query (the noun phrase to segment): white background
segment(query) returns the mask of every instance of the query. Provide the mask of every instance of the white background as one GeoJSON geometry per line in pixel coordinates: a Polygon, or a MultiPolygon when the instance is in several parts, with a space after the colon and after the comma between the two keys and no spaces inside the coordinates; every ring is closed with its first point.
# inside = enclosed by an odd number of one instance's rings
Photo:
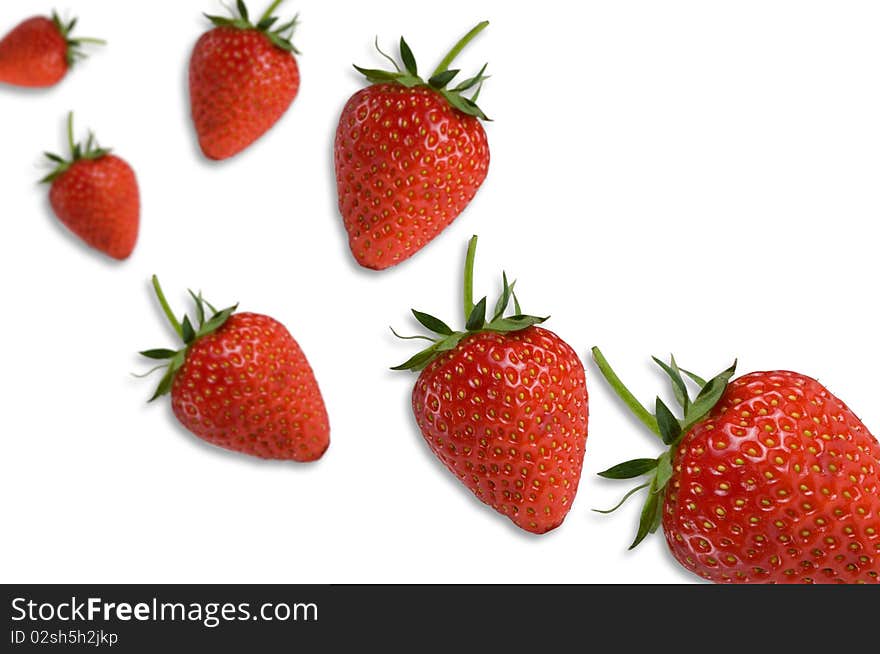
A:
{"type": "MultiPolygon", "coordinates": [[[[739,356],[741,372],[785,367],[818,377],[870,426],[880,425],[876,230],[880,165],[880,6],[874,2],[747,1],[711,2],[445,2],[443,10],[413,1],[285,2],[282,14],[300,10],[301,94],[268,136],[233,160],[210,164],[198,152],[188,113],[186,70],[192,45],[207,25],[200,11],[224,12],[215,0],[173,2],[173,11],[108,0],[68,0],[65,9],[81,18],[77,33],[109,40],[51,91],[0,90],[0,275],[3,290],[0,470],[0,579],[5,582],[698,582],[669,556],[659,534],[627,553],[637,520],[637,501],[608,517],[590,511],[614,504],[630,484],[600,480],[595,473],[624,459],[659,454],[657,446],[605,388],[587,354],[598,343],[639,397],[649,403],[663,383],[648,357],[674,351],[681,363],[709,376],[739,356]],[[410,416],[409,395],[416,376],[387,370],[414,351],[387,330],[415,331],[410,306],[459,323],[461,269],[467,238],[478,233],[477,290],[495,296],[502,267],[516,279],[526,311],[553,314],[548,325],[584,356],[591,398],[589,436],[580,492],[564,525],[543,537],[526,534],[476,500],[433,459],[410,416]],[[389,50],[403,32],[424,69],[431,68],[460,35],[484,17],[492,23],[458,61],[470,73],[488,59],[491,76],[482,95],[492,156],[488,179],[467,211],[423,252],[396,268],[378,274],[357,267],[349,252],[336,201],[331,147],[337,118],[347,98],[362,85],[350,64],[381,65],[371,46],[376,34],[389,50]],[[331,447],[318,464],[263,462],[205,445],[176,424],[167,401],[145,404],[157,379],[133,379],[148,367],[135,352],[174,344],[147,284],[158,273],[175,307],[183,310],[187,285],[214,301],[269,314],[287,324],[315,368],[331,418],[331,447]],[[134,256],[122,264],[84,247],[56,223],[40,185],[39,153],[63,148],[64,116],[75,109],[79,134],[90,127],[136,169],[142,193],[142,231],[134,256]]],[[[0,32],[54,4],[0,2],[0,32]]]]}

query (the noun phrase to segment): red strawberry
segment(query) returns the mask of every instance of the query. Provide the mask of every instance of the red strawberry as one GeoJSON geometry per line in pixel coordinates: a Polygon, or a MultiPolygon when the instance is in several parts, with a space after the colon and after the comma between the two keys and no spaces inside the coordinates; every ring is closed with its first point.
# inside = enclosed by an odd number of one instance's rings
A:
{"type": "Polygon", "coordinates": [[[335,164],[339,206],[354,257],[364,267],[379,270],[395,265],[414,255],[451,223],[471,201],[487,175],[490,157],[487,137],[479,119],[488,120],[476,104],[486,66],[477,75],[448,90],[448,85],[459,71],[449,69],[452,60],[488,23],[483,21],[458,42],[425,83],[419,76],[415,59],[404,38],[400,38],[400,53],[405,69],[403,73],[395,62],[396,72],[355,68],[374,84],[352,95],[342,111],[335,138],[335,164]],[[469,89],[476,89],[471,99],[461,95],[469,89]]]}
{"type": "Polygon", "coordinates": [[[301,348],[283,325],[269,316],[252,313],[235,313],[236,306],[217,311],[199,295],[190,292],[196,304],[197,326],[185,315],[180,322],[173,314],[154,275],[153,286],[164,312],[186,346],[180,350],[157,349],[140,352],[147,358],[167,361],[164,375],[151,401],[170,392],[173,412],[183,426],[201,439],[223,448],[262,458],[307,462],[319,459],[329,446],[329,424],[324,402],[312,370],[301,348]],[[206,317],[206,308],[212,311],[211,318],[206,317]]]}
{"type": "Polygon", "coordinates": [[[238,0],[239,17],[207,16],[216,27],[202,35],[192,52],[189,70],[189,81],[192,117],[202,151],[209,159],[222,160],[239,153],[268,131],[283,115],[296,97],[300,81],[298,66],[293,54],[298,52],[290,41],[297,17],[273,30],[278,19],[271,14],[283,0],[275,0],[255,25],[250,22],[244,1],[238,0]]]}
{"type": "Polygon", "coordinates": [[[571,347],[550,330],[535,326],[547,319],[523,314],[505,274],[503,278],[503,291],[487,323],[486,298],[472,304],[472,276],[476,237],[470,241],[465,272],[465,331],[455,332],[439,319],[413,309],[414,316],[423,325],[439,335],[432,345],[394,369],[421,371],[412,393],[412,406],[416,421],[429,447],[477,498],[511,519],[520,528],[540,535],[562,524],[574,500],[579,483],[587,435],[588,399],[583,365],[571,347]],[[515,316],[502,317],[512,297],[515,304],[515,316]]]}
{"type": "Polygon", "coordinates": [[[37,16],[27,19],[12,30],[0,42],[0,82],[27,87],[47,87],[58,83],[66,74],[77,58],[84,56],[78,48],[84,43],[93,43],[104,44],[103,40],[88,38],[71,38],[70,34],[77,21],[73,19],[67,23],[62,22],[58,14],[53,12],[51,18],[37,16]]]}
{"type": "Polygon", "coordinates": [[[848,407],[813,378],[789,371],[755,372],[731,381],[735,365],[708,382],[679,368],[673,358],[668,365],[655,359],[671,377],[676,397],[683,407],[683,418],[678,420],[658,397],[654,416],[638,403],[613,372],[597,347],[593,350],[595,358],[606,379],[642,421],[671,448],[656,459],[635,459],[602,472],[602,476],[620,479],[650,474],[648,498],[633,547],[662,524],[669,548],[681,565],[710,581],[722,583],[880,583],[880,444],[848,407]],[[682,372],[702,387],[695,400],[690,400],[682,372]]]}
{"type": "Polygon", "coordinates": [[[54,212],[63,224],[89,245],[116,259],[125,259],[131,254],[136,244],[139,227],[139,191],[135,173],[125,161],[109,153],[109,149],[98,147],[91,132],[85,145],[74,142],[72,112],[68,117],[68,137],[71,154],[69,161],[55,154],[45,153],[56,167],[42,182],[51,183],[49,198],[54,212]]]}

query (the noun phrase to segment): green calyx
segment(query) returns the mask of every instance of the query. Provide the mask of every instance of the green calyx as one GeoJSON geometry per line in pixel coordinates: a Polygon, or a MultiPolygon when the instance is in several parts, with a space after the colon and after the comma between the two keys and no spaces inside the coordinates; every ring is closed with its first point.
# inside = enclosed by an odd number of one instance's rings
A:
{"type": "Polygon", "coordinates": [[[89,44],[106,45],[106,41],[101,39],[86,37],[78,37],[74,38],[69,36],[77,23],[78,19],[74,18],[65,23],[56,11],[53,11],[51,17],[53,23],[65,41],[67,45],[66,59],[68,66],[73,66],[76,61],[87,57],[81,50],[82,45],[87,43],[89,44]]]}
{"type": "Polygon", "coordinates": [[[647,481],[628,492],[618,504],[611,509],[597,512],[609,513],[614,511],[639,490],[648,489],[636,536],[629,549],[636,547],[648,534],[656,532],[662,521],[663,500],[665,488],[673,473],[672,457],[682,439],[690,429],[709,414],[721,398],[735,372],[736,360],[731,366],[708,381],[697,375],[679,367],[674,357],[667,364],[656,357],[652,357],[671,380],[673,394],[681,409],[682,418],[677,418],[659,396],[655,399],[655,409],[652,413],[638,401],[620,380],[598,347],[593,347],[592,355],[602,375],[617,395],[639,420],[668,447],[659,457],[634,459],[614,466],[600,473],[602,477],[612,479],[629,479],[648,476],[647,481]],[[686,379],[696,385],[699,389],[694,399],[691,399],[686,379]]]}
{"type": "Polygon", "coordinates": [[[76,162],[83,159],[96,160],[108,154],[112,150],[100,147],[97,143],[94,135],[90,130],[87,140],[83,143],[75,142],[73,132],[73,113],[69,112],[67,120],[67,135],[70,152],[69,159],[64,159],[60,155],[45,151],[44,156],[51,162],[54,167],[50,173],[40,180],[40,183],[50,183],[64,173],[76,162]]]}
{"type": "Polygon", "coordinates": [[[431,345],[418,353],[405,362],[391,369],[395,370],[420,371],[439,355],[456,347],[466,336],[482,332],[508,333],[522,330],[533,325],[542,323],[549,318],[523,314],[514,290],[516,281],[509,283],[505,272],[502,276],[503,288],[491,315],[487,313],[487,296],[475,303],[473,301],[473,274],[477,239],[474,235],[469,241],[464,271],[464,291],[463,295],[464,315],[466,322],[464,331],[454,331],[443,321],[429,314],[412,309],[412,313],[418,322],[437,336],[422,335],[405,337],[392,330],[395,335],[403,339],[420,339],[430,341],[431,345]],[[504,315],[512,299],[514,306],[514,314],[506,317],[504,315]]]}
{"type": "Polygon", "coordinates": [[[161,307],[171,326],[184,343],[184,347],[178,350],[160,348],[142,351],[138,353],[149,359],[167,362],[148,371],[143,377],[159,370],[165,371],[150,401],[169,393],[175,376],[184,363],[189,350],[199,339],[216,331],[225,324],[228,319],[238,309],[236,305],[217,311],[210,303],[203,299],[201,292],[197,294],[190,290],[188,291],[195,304],[196,314],[196,326],[187,314],[180,321],[172,311],[162,290],[156,275],[152,275],[152,284],[161,307]],[[209,318],[206,310],[212,312],[209,318]]]}
{"type": "Polygon", "coordinates": [[[298,22],[298,13],[294,18],[276,27],[279,19],[272,14],[284,0],[274,0],[255,23],[251,21],[247,7],[243,0],[236,0],[237,16],[231,9],[232,17],[228,17],[204,14],[216,27],[230,27],[245,30],[256,30],[264,33],[275,46],[285,51],[300,54],[291,41],[293,33],[298,22]]]}
{"type": "Polygon", "coordinates": [[[488,77],[484,74],[487,67],[486,63],[475,76],[468,78],[450,89],[448,86],[461,70],[448,68],[468,43],[488,25],[488,20],[478,24],[457,42],[426,81],[419,76],[416,60],[410,48],[403,37],[400,38],[399,47],[403,69],[395,60],[380,49],[377,38],[376,48],[382,56],[389,60],[394,67],[393,71],[363,68],[355,65],[355,69],[362,74],[372,83],[397,83],[409,88],[420,86],[426,86],[438,92],[455,108],[463,113],[486,121],[490,120],[476,104],[484,81],[488,77]],[[473,90],[471,97],[466,97],[463,93],[473,90]]]}

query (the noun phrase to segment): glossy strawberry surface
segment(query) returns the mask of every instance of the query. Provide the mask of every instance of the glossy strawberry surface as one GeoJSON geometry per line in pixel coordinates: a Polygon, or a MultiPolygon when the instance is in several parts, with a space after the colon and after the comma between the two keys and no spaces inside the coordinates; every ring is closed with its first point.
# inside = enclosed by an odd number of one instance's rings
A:
{"type": "Polygon", "coordinates": [[[289,108],[299,91],[300,77],[298,65],[292,53],[275,45],[267,34],[256,29],[241,29],[234,27],[216,27],[201,36],[192,52],[189,69],[189,82],[192,117],[200,146],[206,157],[217,160],[229,158],[245,149],[269,130],[289,108]]]}
{"type": "Polygon", "coordinates": [[[483,502],[510,518],[518,527],[540,535],[562,524],[577,493],[587,436],[588,399],[583,366],[573,349],[550,330],[535,326],[507,333],[482,332],[466,336],[454,349],[439,356],[422,371],[411,395],[414,415],[427,444],[453,474],[483,502]]]}
{"type": "Polygon", "coordinates": [[[19,86],[30,87],[45,87],[54,85],[64,77],[68,70],[68,45],[65,37],[54,22],[47,17],[35,16],[21,23],[0,40],[0,81],[19,86]]]}
{"type": "Polygon", "coordinates": [[[174,413],[183,426],[197,436],[219,447],[262,458],[301,461],[313,461],[321,457],[329,445],[329,422],[322,396],[313,372],[301,348],[284,326],[273,318],[256,313],[233,313],[219,329],[196,339],[187,350],[183,364],[176,372],[171,389],[171,400],[174,413]]]}
{"type": "Polygon", "coordinates": [[[367,268],[384,269],[404,261],[429,243],[466,208],[487,176],[490,158],[487,137],[479,119],[458,111],[437,91],[426,86],[410,88],[397,84],[377,84],[358,91],[345,105],[338,125],[335,142],[335,163],[339,205],[352,252],[358,262],[367,268]]]}
{"type": "Polygon", "coordinates": [[[682,439],[673,459],[673,475],[668,483],[662,525],[671,551],[684,567],[707,579],[720,583],[880,583],[880,445],[853,412],[816,380],[791,371],[753,372],[732,381],[712,412],[682,439]]]}
{"type": "Polygon", "coordinates": [[[53,210],[61,222],[87,244],[116,259],[124,259],[130,256],[137,242],[140,218],[140,195],[135,173],[123,159],[111,154],[107,154],[94,159],[78,159],[52,181],[49,197],[53,210]]]}

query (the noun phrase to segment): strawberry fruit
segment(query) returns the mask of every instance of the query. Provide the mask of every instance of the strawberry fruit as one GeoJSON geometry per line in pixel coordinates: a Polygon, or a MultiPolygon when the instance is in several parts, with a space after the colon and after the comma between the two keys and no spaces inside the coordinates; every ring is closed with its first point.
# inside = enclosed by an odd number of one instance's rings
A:
{"type": "Polygon", "coordinates": [[[80,48],[84,43],[105,44],[103,40],[83,37],[71,38],[71,33],[78,20],[73,19],[65,23],[54,11],[51,17],[35,16],[22,22],[0,40],[0,82],[23,87],[47,87],[55,85],[64,78],[77,59],[85,57],[80,48]]]}
{"type": "Polygon", "coordinates": [[[356,67],[373,85],[354,93],[345,106],[338,123],[334,147],[338,202],[352,252],[359,265],[380,271],[402,262],[420,250],[462,213],[486,178],[490,157],[486,134],[480,122],[487,119],[476,103],[484,79],[485,65],[478,74],[448,89],[459,70],[448,68],[456,56],[489,23],[481,22],[458,42],[426,81],[419,77],[415,57],[404,39],[399,39],[403,71],[393,58],[394,72],[356,67]],[[473,89],[470,99],[462,94],[473,89]]]}
{"type": "Polygon", "coordinates": [[[150,401],[170,393],[173,413],[181,424],[194,435],[216,446],[261,458],[307,462],[319,459],[329,446],[329,422],[323,399],[312,369],[298,344],[282,324],[269,316],[253,313],[236,313],[236,305],[217,311],[198,294],[190,293],[195,303],[197,319],[195,323],[186,315],[179,321],[172,312],[157,279],[153,275],[152,284],[164,313],[184,344],[181,350],[156,349],[140,352],[147,358],[167,362],[153,370],[164,369],[165,373],[150,401]]]}
{"type": "Polygon", "coordinates": [[[527,531],[542,534],[560,525],[570,509],[578,488],[587,436],[588,400],[583,364],[570,346],[554,333],[538,325],[547,319],[523,314],[507,276],[503,275],[503,290],[492,314],[487,314],[487,298],[472,303],[473,266],[477,237],[473,237],[469,244],[464,277],[465,330],[456,332],[434,316],[413,310],[416,320],[436,334],[431,345],[394,369],[421,371],[412,393],[412,409],[421,432],[431,450],[460,481],[482,501],[527,531]],[[515,306],[515,315],[503,317],[511,300],[515,306]]]}
{"type": "Polygon", "coordinates": [[[274,0],[256,23],[251,23],[246,5],[242,0],[237,0],[238,17],[206,16],[215,27],[201,36],[192,52],[189,69],[189,85],[192,117],[201,149],[208,158],[218,160],[229,158],[245,149],[269,130],[285,113],[297,95],[300,82],[300,74],[294,53],[298,53],[290,40],[297,21],[296,17],[277,28],[278,18],[272,15],[282,0],[274,0]]]}
{"type": "Polygon", "coordinates": [[[56,168],[40,182],[51,184],[49,198],[53,211],[63,224],[87,244],[116,259],[126,259],[132,253],[138,237],[140,205],[138,185],[134,171],[124,160],[110,153],[109,149],[98,146],[91,131],[85,144],[75,143],[73,133],[73,114],[69,113],[67,127],[70,156],[69,161],[54,153],[44,153],[56,168]]]}
{"type": "Polygon", "coordinates": [[[708,381],[679,368],[673,356],[668,363],[655,359],[672,381],[674,394],[683,411],[678,419],[659,397],[652,415],[621,382],[598,348],[593,349],[594,359],[608,382],[634,414],[670,448],[655,459],[634,459],[599,473],[606,478],[623,479],[647,475],[647,498],[633,547],[662,524],[668,547],[683,566],[703,578],[718,583],[880,583],[880,445],[853,412],[816,380],[792,371],[753,372],[732,380],[736,364],[708,381]],[[686,383],[688,377],[700,387],[699,394],[691,401],[686,383]]]}

